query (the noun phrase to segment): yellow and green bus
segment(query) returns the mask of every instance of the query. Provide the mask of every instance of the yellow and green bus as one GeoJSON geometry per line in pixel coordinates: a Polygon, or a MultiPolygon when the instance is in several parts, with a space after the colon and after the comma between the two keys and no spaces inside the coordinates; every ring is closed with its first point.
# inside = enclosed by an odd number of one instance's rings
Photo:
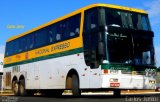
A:
{"type": "Polygon", "coordinates": [[[54,20],[35,28],[16,36],[9,38],[6,43],[6,46],[4,62],[4,83],[5,89],[12,89],[16,95],[21,95],[32,94],[38,90],[44,94],[57,95],[62,95],[63,90],[72,90],[72,94],[75,96],[79,96],[84,91],[96,91],[113,90],[114,95],[120,95],[121,89],[155,89],[156,79],[155,80],[156,72],[153,40],[154,36],[149,21],[147,12],[138,9],[106,4],[93,4],[88,6],[84,7],[64,16],[54,20]]]}

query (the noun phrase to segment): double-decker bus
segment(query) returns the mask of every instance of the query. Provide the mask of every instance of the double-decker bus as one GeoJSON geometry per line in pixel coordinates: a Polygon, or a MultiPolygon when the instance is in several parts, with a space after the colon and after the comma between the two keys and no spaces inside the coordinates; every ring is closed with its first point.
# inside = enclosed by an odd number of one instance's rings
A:
{"type": "Polygon", "coordinates": [[[155,80],[156,72],[153,41],[154,34],[151,29],[147,12],[138,9],[106,4],[93,4],[88,6],[84,7],[64,16],[21,34],[10,38],[6,41],[6,46],[4,62],[4,85],[6,89],[12,89],[16,95],[33,94],[37,90],[43,93],[53,95],[61,95],[64,90],[70,90],[74,96],[80,96],[82,91],[113,90],[114,95],[120,95],[121,89],[155,89],[156,79],[155,80]]]}

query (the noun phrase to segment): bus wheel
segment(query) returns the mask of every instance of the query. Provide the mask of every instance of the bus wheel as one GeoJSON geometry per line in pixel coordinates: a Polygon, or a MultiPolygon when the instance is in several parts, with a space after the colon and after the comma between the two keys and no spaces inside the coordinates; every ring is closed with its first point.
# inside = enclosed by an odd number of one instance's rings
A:
{"type": "Polygon", "coordinates": [[[68,76],[66,82],[66,89],[68,89],[68,90],[72,89],[72,77],[68,76]]]}
{"type": "Polygon", "coordinates": [[[79,88],[79,81],[77,75],[73,74],[72,77],[72,92],[73,96],[80,96],[81,94],[81,90],[79,88]]]}
{"type": "Polygon", "coordinates": [[[20,96],[24,96],[26,94],[25,85],[25,80],[23,79],[21,80],[20,81],[19,88],[19,92],[20,96]]]}
{"type": "Polygon", "coordinates": [[[115,89],[113,92],[114,97],[120,97],[121,93],[121,90],[119,89],[115,89]]]}
{"type": "Polygon", "coordinates": [[[12,90],[14,93],[14,95],[18,96],[19,94],[19,90],[18,92],[19,87],[18,83],[15,79],[12,83],[12,90]]]}

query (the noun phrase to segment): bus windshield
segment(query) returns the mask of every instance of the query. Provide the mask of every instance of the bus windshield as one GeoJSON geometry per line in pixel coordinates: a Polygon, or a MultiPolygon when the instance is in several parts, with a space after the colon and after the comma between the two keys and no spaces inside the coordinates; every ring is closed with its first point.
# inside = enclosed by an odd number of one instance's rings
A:
{"type": "Polygon", "coordinates": [[[108,38],[107,44],[108,49],[108,53],[109,61],[112,62],[117,63],[132,64],[134,63],[136,65],[154,65],[154,48],[152,42],[152,37],[145,35],[132,34],[114,33],[110,33],[107,38],[108,38]]]}
{"type": "Polygon", "coordinates": [[[135,13],[134,11],[134,13],[132,12],[122,11],[114,9],[111,9],[105,8],[105,17],[106,25],[111,26],[121,27],[126,28],[130,28],[138,30],[146,30],[146,31],[150,30],[150,28],[148,18],[146,14],[135,13]]]}
{"type": "Polygon", "coordinates": [[[142,36],[139,34],[135,34],[134,36],[133,34],[134,44],[134,61],[135,65],[154,65],[154,49],[152,41],[152,37],[145,35],[146,36],[142,36]]]}
{"type": "Polygon", "coordinates": [[[101,63],[105,59],[112,63],[122,63],[126,64],[143,65],[154,65],[154,56],[153,37],[153,33],[151,30],[147,14],[140,13],[109,8],[105,8],[101,7],[102,8],[93,8],[85,12],[84,29],[83,34],[84,32],[84,41],[85,57],[86,63],[91,62],[87,59],[91,59],[92,63],[95,59],[101,63]],[[99,43],[104,43],[105,49],[104,47],[106,53],[104,54],[99,54],[99,43]],[[88,53],[90,53],[95,56],[93,61],[93,58],[88,58],[88,53]],[[91,53],[91,51],[97,52],[95,53],[91,53]]]}
{"type": "Polygon", "coordinates": [[[108,38],[108,43],[107,41],[108,47],[108,52],[109,60],[110,62],[123,63],[131,63],[131,59],[132,59],[130,55],[131,55],[132,51],[131,53],[132,49],[132,40],[130,35],[119,33],[110,33],[107,38],[108,38]]]}

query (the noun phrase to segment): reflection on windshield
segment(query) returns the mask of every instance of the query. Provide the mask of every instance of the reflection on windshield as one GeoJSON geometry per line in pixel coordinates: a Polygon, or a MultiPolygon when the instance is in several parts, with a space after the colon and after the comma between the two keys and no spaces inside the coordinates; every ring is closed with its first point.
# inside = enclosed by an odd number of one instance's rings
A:
{"type": "Polygon", "coordinates": [[[109,58],[110,62],[125,63],[131,63],[131,57],[130,59],[131,51],[131,45],[132,47],[131,42],[131,37],[129,35],[114,33],[113,34],[109,34],[108,37],[108,48],[109,58]]]}
{"type": "Polygon", "coordinates": [[[106,7],[105,12],[105,17],[106,25],[111,26],[117,27],[130,28],[138,30],[144,30],[149,31],[150,29],[149,23],[147,15],[138,13],[133,13],[125,11],[122,11],[114,9],[107,9],[106,7]]]}
{"type": "Polygon", "coordinates": [[[139,35],[139,37],[137,34],[133,34],[132,36],[128,34],[116,33],[110,33],[108,36],[108,43],[107,41],[108,49],[109,61],[112,62],[119,63],[123,63],[127,64],[131,63],[137,65],[153,65],[154,63],[154,51],[152,41],[152,37],[139,35]]]}
{"type": "Polygon", "coordinates": [[[136,65],[149,64],[154,64],[153,59],[154,61],[154,53],[152,43],[152,39],[148,37],[144,37],[136,35],[134,37],[134,62],[136,65]]]}

